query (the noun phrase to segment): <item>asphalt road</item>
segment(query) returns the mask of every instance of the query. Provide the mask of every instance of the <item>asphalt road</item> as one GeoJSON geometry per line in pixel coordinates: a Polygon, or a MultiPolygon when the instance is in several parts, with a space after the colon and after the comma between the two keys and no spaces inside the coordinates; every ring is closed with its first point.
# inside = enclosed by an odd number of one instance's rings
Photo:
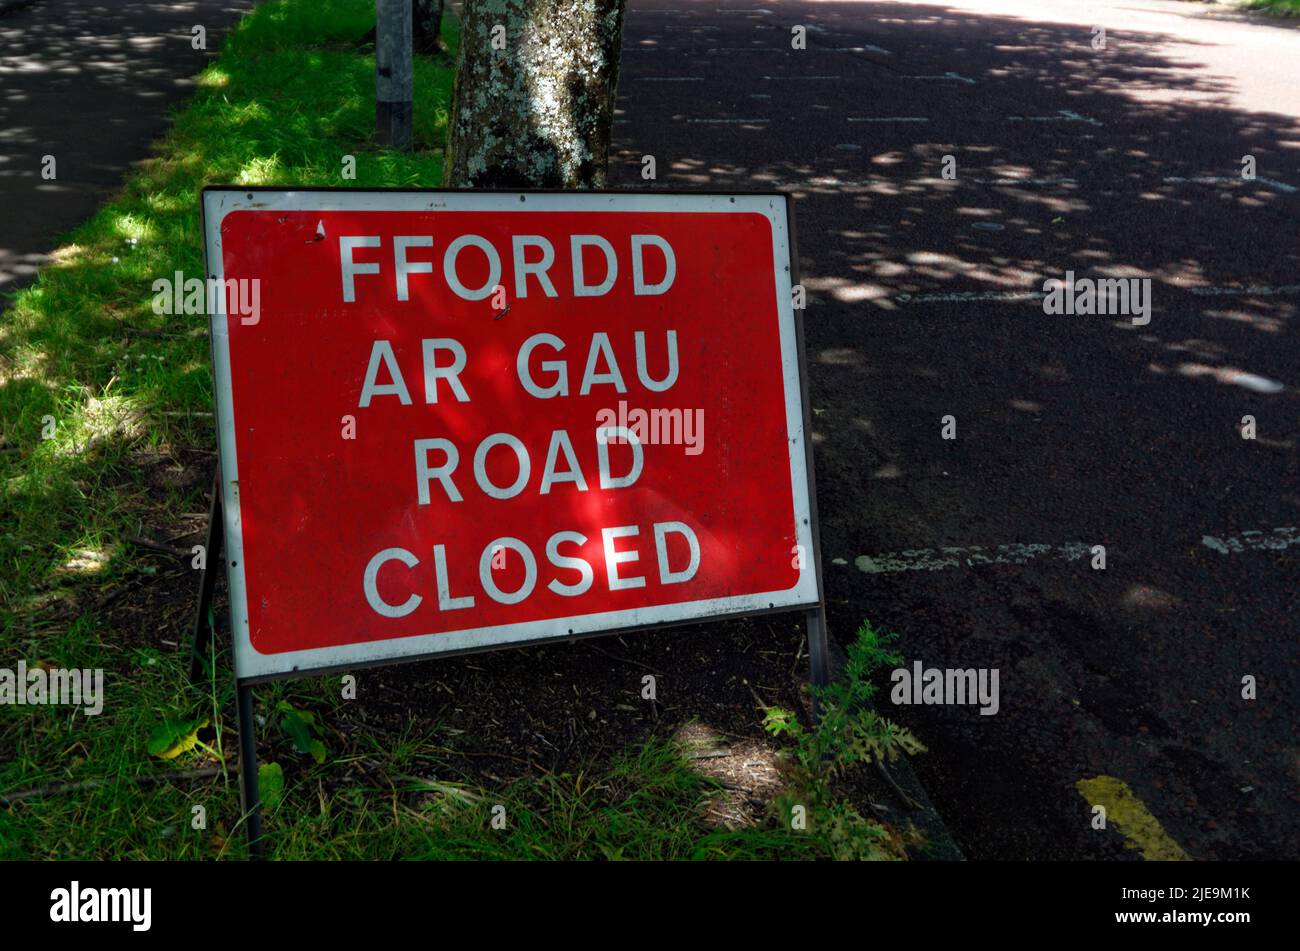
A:
{"type": "Polygon", "coordinates": [[[1292,25],[1196,4],[1127,0],[1086,5],[998,0],[925,3],[633,0],[627,14],[612,185],[641,185],[642,156],[656,156],[658,188],[779,189],[795,195],[801,274],[810,294],[806,324],[826,586],[832,628],[843,640],[864,617],[900,633],[909,663],[999,670],[1000,707],[995,716],[956,704],[893,708],[931,747],[915,767],[970,858],[1136,858],[1181,852],[1198,859],[1300,858],[1299,667],[1300,527],[1300,282],[1300,32],[1292,25]],[[1150,279],[1150,318],[1045,314],[1043,281],[1075,276],[1150,279]],[[1110,809],[1107,828],[1092,828],[1098,799],[1110,809]],[[792,26],[807,26],[807,49],[792,49],[792,26]],[[1255,179],[1241,179],[1244,155],[1255,157],[1255,179]],[[1105,569],[1093,568],[1092,545],[1105,546],[1105,569]],[[956,439],[942,439],[943,417],[955,417],[956,439]],[[943,179],[944,155],[955,158],[956,180],[943,179]],[[1256,439],[1242,438],[1244,416],[1255,417],[1256,439]],[[1256,699],[1243,699],[1244,677],[1256,679],[1256,699]],[[1094,49],[1094,25],[1105,27],[1105,49],[1094,49]]]}
{"type": "Polygon", "coordinates": [[[149,156],[151,144],[170,125],[169,111],[193,90],[193,78],[217,53],[223,33],[251,6],[250,0],[199,0],[181,4],[148,0],[41,0],[28,7],[0,15],[0,295],[9,294],[30,281],[62,234],[91,216],[113,189],[118,188],[131,165],[149,156]],[[191,31],[196,24],[206,29],[206,50],[193,49],[191,31]],[[45,156],[54,156],[53,178],[44,176],[45,156]]]}

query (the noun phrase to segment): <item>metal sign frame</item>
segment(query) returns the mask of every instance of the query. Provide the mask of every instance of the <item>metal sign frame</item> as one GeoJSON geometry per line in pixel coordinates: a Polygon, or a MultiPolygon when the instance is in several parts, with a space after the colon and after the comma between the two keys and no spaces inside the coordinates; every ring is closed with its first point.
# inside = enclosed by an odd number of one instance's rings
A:
{"type": "Polygon", "coordinates": [[[252,714],[252,685],[271,680],[473,653],[505,647],[534,645],[804,609],[813,685],[828,684],[828,657],[802,312],[793,308],[792,286],[798,284],[796,235],[790,197],[781,193],[737,192],[595,190],[582,192],[542,190],[508,192],[419,189],[359,189],[208,186],[201,195],[206,277],[224,281],[220,222],[236,210],[402,211],[395,200],[406,199],[410,210],[639,212],[708,211],[719,213],[758,212],[771,221],[783,381],[797,543],[811,556],[811,564],[792,589],[705,601],[686,602],[527,623],[517,623],[291,652],[304,662],[290,667],[259,662],[257,653],[248,638],[228,331],[224,295],[218,295],[216,312],[209,314],[214,399],[219,437],[219,459],[211,502],[206,566],[202,574],[192,642],[191,679],[198,679],[209,642],[209,618],[218,555],[224,547],[240,724],[241,784],[251,857],[261,858],[261,837],[252,714]]]}
{"type": "MultiPolygon", "coordinates": [[[[794,610],[821,602],[819,566],[814,562],[800,570],[797,583],[788,589],[454,630],[269,654],[256,652],[249,636],[248,599],[238,485],[240,481],[228,323],[223,312],[209,315],[220,454],[236,669],[241,678],[253,682],[287,676],[358,668],[370,664],[467,652],[523,643],[542,643],[604,633],[637,631],[707,619],[733,618],[763,611],[794,610]]],[[[434,211],[527,214],[563,211],[608,214],[658,212],[762,214],[771,224],[782,382],[796,542],[804,552],[814,550],[807,447],[806,398],[791,287],[788,201],[785,195],[727,195],[650,193],[521,193],[336,190],[302,191],[205,188],[203,193],[208,277],[224,282],[221,225],[227,215],[248,209],[261,212],[434,211]]]]}

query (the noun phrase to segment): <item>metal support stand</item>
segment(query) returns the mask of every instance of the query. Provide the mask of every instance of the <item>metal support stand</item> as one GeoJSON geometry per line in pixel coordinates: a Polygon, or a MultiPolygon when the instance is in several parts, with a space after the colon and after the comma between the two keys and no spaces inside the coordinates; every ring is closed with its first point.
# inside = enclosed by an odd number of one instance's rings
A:
{"type": "Polygon", "coordinates": [[[224,540],[224,518],[222,503],[220,467],[214,474],[209,510],[209,519],[206,543],[204,551],[204,566],[201,573],[200,588],[192,632],[189,677],[191,684],[199,684],[203,669],[203,659],[208,654],[211,643],[211,626],[208,618],[212,602],[220,556],[224,540]]]}
{"type": "Polygon", "coordinates": [[[245,817],[249,860],[260,861],[264,859],[256,745],[255,722],[253,714],[253,689],[251,685],[237,680],[238,719],[239,723],[239,758],[242,813],[245,817]]]}
{"type": "MultiPolygon", "coordinates": [[[[209,621],[219,566],[223,563],[224,527],[221,475],[219,466],[214,475],[209,511],[208,531],[191,641],[189,680],[192,685],[201,686],[205,660],[211,652],[214,623],[209,621]]],[[[256,749],[256,724],[253,714],[253,689],[251,685],[236,679],[241,810],[245,818],[249,858],[256,861],[264,858],[256,749]]]]}
{"type": "Polygon", "coordinates": [[[805,615],[810,659],[810,669],[812,713],[815,720],[820,718],[819,703],[816,688],[828,686],[830,682],[830,664],[824,606],[819,605],[806,611],[805,615]]]}

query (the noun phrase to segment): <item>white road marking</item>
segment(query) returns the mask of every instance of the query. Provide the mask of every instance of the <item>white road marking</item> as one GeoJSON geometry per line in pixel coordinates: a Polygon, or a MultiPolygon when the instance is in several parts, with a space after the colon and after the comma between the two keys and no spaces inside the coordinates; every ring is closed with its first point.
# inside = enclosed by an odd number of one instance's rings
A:
{"type": "Polygon", "coordinates": [[[759,119],[717,118],[691,118],[687,121],[691,123],[710,124],[762,124],[767,123],[771,120],[765,118],[759,119]]]}
{"type": "Polygon", "coordinates": [[[891,51],[871,44],[865,44],[860,46],[842,47],[837,47],[829,48],[830,51],[845,52],[875,52],[886,55],[892,55],[891,51]]]}
{"type": "Polygon", "coordinates": [[[1050,116],[1008,116],[1007,121],[1065,121],[1082,122],[1096,126],[1104,126],[1102,122],[1070,110],[1058,110],[1058,114],[1050,116]]]}
{"type": "MultiPolygon", "coordinates": [[[[1094,543],[1076,542],[1058,545],[1014,543],[994,546],[967,546],[912,549],[856,557],[854,564],[859,570],[867,574],[913,571],[929,571],[1000,564],[1026,564],[1035,559],[1046,558],[1076,561],[1090,557],[1094,543]]],[[[1204,535],[1201,544],[1223,555],[1246,553],[1252,551],[1277,551],[1300,545],[1300,528],[1282,527],[1270,531],[1248,530],[1237,535],[1222,538],[1204,535]]]]}
{"type": "Polygon", "coordinates": [[[1258,177],[1252,180],[1244,179],[1237,176],[1200,176],[1190,177],[1168,176],[1163,179],[1164,183],[1181,184],[1189,183],[1206,184],[1247,184],[1252,181],[1281,192],[1288,193],[1294,193],[1300,190],[1295,186],[1269,179],[1258,177]]]}
{"type": "Polygon", "coordinates": [[[895,296],[894,300],[899,303],[958,302],[981,301],[1014,301],[1043,299],[1046,295],[1040,291],[983,291],[981,292],[961,292],[922,294],[915,295],[902,293],[895,296]]]}
{"type": "Polygon", "coordinates": [[[634,77],[639,81],[666,82],[683,82],[704,81],[704,77],[634,77]]]}
{"type": "Polygon", "coordinates": [[[855,559],[854,565],[864,573],[886,573],[922,570],[938,570],[963,566],[970,567],[993,564],[1024,564],[1040,556],[1059,557],[1074,562],[1090,555],[1093,544],[1076,542],[1057,546],[1042,544],[1009,544],[992,547],[982,546],[950,547],[906,550],[869,556],[863,555],[855,559]]]}
{"type": "Polygon", "coordinates": [[[903,78],[918,80],[932,80],[941,81],[954,80],[964,82],[968,84],[975,84],[976,80],[962,76],[954,72],[949,71],[941,75],[914,75],[904,76],[903,78]]]}
{"type": "Polygon", "coordinates": [[[1243,553],[1254,550],[1282,550],[1293,545],[1300,545],[1300,529],[1293,527],[1280,527],[1267,532],[1256,530],[1243,531],[1239,535],[1222,538],[1207,535],[1202,537],[1202,544],[1211,549],[1222,554],[1243,553]]]}
{"type": "MultiPolygon", "coordinates": [[[[894,300],[901,303],[913,302],[918,303],[956,301],[1015,301],[1029,299],[1040,299],[1046,296],[1042,291],[980,291],[919,294],[902,293],[895,296],[894,300]]],[[[1275,287],[1255,285],[1243,288],[1219,287],[1199,288],[1181,288],[1197,296],[1267,296],[1300,294],[1300,284],[1275,287]]],[[[1240,374],[1244,378],[1251,377],[1251,383],[1263,387],[1260,392],[1277,392],[1270,386],[1281,386],[1272,381],[1249,374],[1240,374]]],[[[828,183],[848,186],[859,184],[851,182],[834,182],[828,183]]]]}
{"type": "Polygon", "coordinates": [[[1300,284],[1278,286],[1256,285],[1249,285],[1245,287],[1191,287],[1185,289],[1192,294],[1198,296],[1287,296],[1300,293],[1300,284]]]}
{"type": "Polygon", "coordinates": [[[853,123],[873,123],[896,122],[920,122],[924,123],[929,121],[928,117],[905,116],[892,116],[890,117],[848,117],[847,121],[853,123]]]}

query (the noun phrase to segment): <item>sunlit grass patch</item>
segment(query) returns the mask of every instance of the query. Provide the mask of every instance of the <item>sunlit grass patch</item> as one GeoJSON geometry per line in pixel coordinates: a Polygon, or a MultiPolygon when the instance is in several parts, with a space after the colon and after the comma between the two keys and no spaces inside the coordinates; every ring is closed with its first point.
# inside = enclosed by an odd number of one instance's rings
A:
{"type": "MultiPolygon", "coordinates": [[[[3,303],[0,338],[0,666],[11,668],[19,661],[106,669],[108,704],[98,718],[60,707],[0,706],[0,795],[34,790],[39,794],[0,807],[0,857],[209,857],[227,854],[226,834],[240,853],[237,787],[230,776],[162,779],[145,743],[162,715],[196,707],[177,651],[134,642],[97,608],[127,584],[140,584],[158,572],[160,562],[128,541],[146,524],[173,525],[183,513],[204,510],[207,474],[170,485],[158,475],[181,458],[215,461],[206,316],[156,314],[152,305],[156,279],[203,276],[199,197],[204,185],[246,182],[270,185],[360,187],[439,184],[453,72],[448,57],[417,61],[415,151],[398,154],[374,145],[374,53],[361,41],[373,24],[373,0],[275,0],[258,6],[229,36],[219,60],[201,73],[194,96],[175,116],[172,128],[111,201],[66,237],[34,284],[3,303]],[[189,835],[189,805],[204,802],[213,814],[207,835],[189,835]],[[341,178],[344,155],[356,157],[356,179],[341,178]],[[76,792],[50,791],[73,782],[76,792]]],[[[149,618],[151,643],[184,640],[184,620],[149,618]]],[[[211,715],[230,697],[215,693],[198,705],[211,715]]],[[[194,768],[205,754],[197,750],[187,761],[194,768]]]]}
{"type": "Polygon", "coordinates": [[[132,521],[123,501],[136,498],[134,478],[118,462],[140,440],[165,441],[180,451],[214,446],[210,420],[196,425],[186,412],[210,410],[209,356],[204,315],[155,315],[151,306],[155,279],[203,275],[199,196],[204,185],[435,186],[440,183],[443,145],[452,83],[451,61],[445,57],[417,60],[415,152],[400,153],[378,149],[374,142],[374,58],[362,39],[373,25],[374,5],[368,0],[278,0],[258,7],[233,30],[218,61],[204,69],[192,98],[156,151],[107,206],[71,234],[33,286],[17,294],[0,325],[0,484],[18,488],[0,497],[0,610],[18,611],[38,602],[43,588],[76,582],[61,569],[69,531],[84,527],[112,535],[132,521]],[[343,157],[356,158],[356,179],[343,179],[343,157]]]}

